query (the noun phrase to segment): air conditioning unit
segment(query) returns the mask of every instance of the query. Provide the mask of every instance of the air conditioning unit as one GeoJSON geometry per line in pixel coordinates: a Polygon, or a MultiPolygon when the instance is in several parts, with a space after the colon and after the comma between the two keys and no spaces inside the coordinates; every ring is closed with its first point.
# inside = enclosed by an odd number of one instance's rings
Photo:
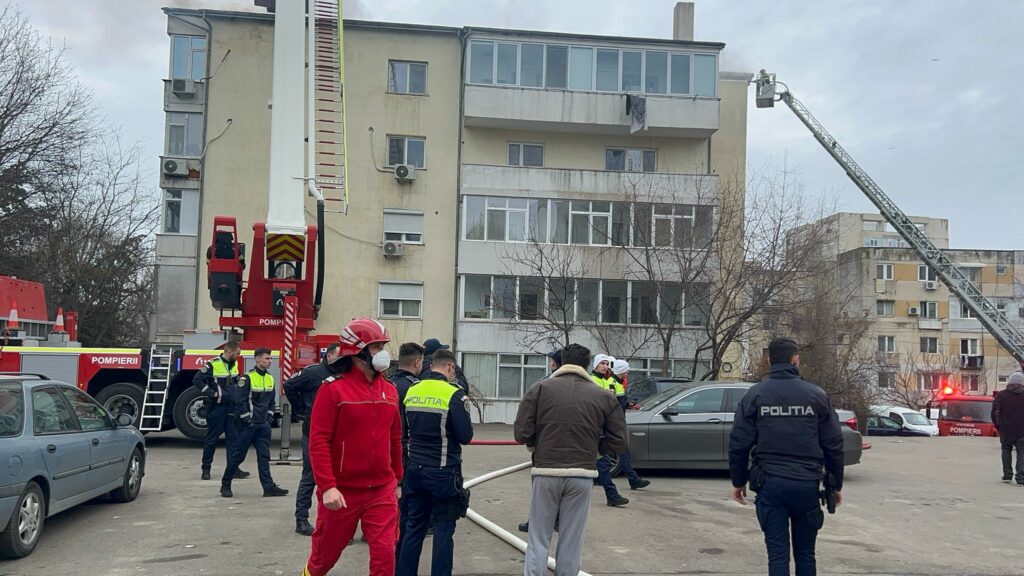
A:
{"type": "Polygon", "coordinates": [[[908,310],[908,315],[913,316],[919,316],[920,314],[920,307],[916,306],[910,306],[908,310]]]}
{"type": "Polygon", "coordinates": [[[925,284],[924,288],[927,290],[937,290],[939,287],[939,283],[936,281],[926,281],[925,284]]]}
{"type": "Polygon", "coordinates": [[[398,182],[405,183],[409,183],[417,179],[415,174],[416,170],[415,166],[406,164],[401,164],[396,166],[394,170],[395,178],[398,182]]]}
{"type": "Polygon", "coordinates": [[[394,241],[387,241],[383,243],[382,252],[385,257],[400,257],[404,256],[404,245],[402,242],[394,241]]]}
{"type": "Polygon", "coordinates": [[[168,158],[166,157],[161,159],[162,169],[163,174],[167,176],[187,176],[189,172],[184,158],[168,158]]]}
{"type": "Polygon", "coordinates": [[[190,79],[173,79],[171,82],[171,90],[174,95],[180,98],[185,98],[189,99],[194,97],[197,89],[196,82],[190,79]]]}

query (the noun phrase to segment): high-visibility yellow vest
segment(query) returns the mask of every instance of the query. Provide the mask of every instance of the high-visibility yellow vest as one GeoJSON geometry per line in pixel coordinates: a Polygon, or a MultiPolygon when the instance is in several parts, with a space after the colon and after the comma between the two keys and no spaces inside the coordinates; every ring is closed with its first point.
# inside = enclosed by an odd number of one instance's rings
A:
{"type": "Polygon", "coordinates": [[[254,369],[247,374],[252,392],[269,392],[274,390],[274,380],[272,375],[268,372],[262,375],[254,369]]]}
{"type": "Polygon", "coordinates": [[[410,387],[406,395],[404,402],[407,411],[420,411],[447,412],[453,395],[460,389],[445,380],[422,380],[410,387]]]}
{"type": "Polygon", "coordinates": [[[223,384],[230,379],[238,377],[238,363],[236,362],[229,367],[225,361],[219,356],[207,362],[211,369],[212,375],[215,381],[219,384],[223,384]]]}

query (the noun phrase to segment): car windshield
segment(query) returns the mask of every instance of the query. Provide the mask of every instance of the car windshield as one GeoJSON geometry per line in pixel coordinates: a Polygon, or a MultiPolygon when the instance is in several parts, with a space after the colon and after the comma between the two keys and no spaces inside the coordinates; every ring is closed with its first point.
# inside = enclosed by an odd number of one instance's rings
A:
{"type": "Polygon", "coordinates": [[[940,411],[940,419],[948,421],[957,421],[987,423],[991,422],[991,401],[946,400],[942,405],[940,411]]]}
{"type": "Polygon", "coordinates": [[[649,411],[668,400],[674,396],[683,389],[684,385],[680,384],[666,389],[645,399],[639,404],[638,409],[641,411],[649,411]]]}
{"type": "Polygon", "coordinates": [[[24,409],[23,394],[21,384],[2,384],[0,387],[0,437],[11,437],[20,435],[22,430],[24,409]]]}
{"type": "Polygon", "coordinates": [[[900,414],[906,424],[917,426],[931,426],[932,422],[923,415],[915,412],[907,412],[900,414]]]}

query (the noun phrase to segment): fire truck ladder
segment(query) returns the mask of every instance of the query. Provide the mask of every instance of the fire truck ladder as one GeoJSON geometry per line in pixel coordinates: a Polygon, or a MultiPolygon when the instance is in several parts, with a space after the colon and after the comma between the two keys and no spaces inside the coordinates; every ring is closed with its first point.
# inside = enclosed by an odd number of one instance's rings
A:
{"type": "Polygon", "coordinates": [[[310,39],[313,64],[313,76],[311,90],[311,120],[312,125],[310,145],[314,151],[311,174],[327,202],[338,202],[341,206],[327,211],[347,213],[349,199],[347,181],[347,163],[346,152],[347,134],[345,97],[344,42],[341,0],[316,0],[311,11],[314,32],[310,39]]]}
{"type": "Polygon", "coordinates": [[[164,344],[153,344],[149,356],[148,378],[144,398],[142,416],[139,425],[139,431],[161,431],[165,409],[167,393],[169,386],[175,346],[164,344]]]}
{"type": "Polygon", "coordinates": [[[949,258],[942,250],[938,249],[910,219],[884,192],[828,132],[824,127],[792,93],[784,83],[776,82],[775,75],[762,70],[756,80],[756,104],[758,108],[772,108],[777,98],[785,103],[811,132],[815,138],[845,171],[847,175],[878,209],[883,216],[910,245],[929,268],[933,270],[954,295],[971,310],[993,337],[1024,367],[1024,335],[983,295],[978,287],[949,258]],[[778,90],[780,85],[786,90],[778,90]]]}

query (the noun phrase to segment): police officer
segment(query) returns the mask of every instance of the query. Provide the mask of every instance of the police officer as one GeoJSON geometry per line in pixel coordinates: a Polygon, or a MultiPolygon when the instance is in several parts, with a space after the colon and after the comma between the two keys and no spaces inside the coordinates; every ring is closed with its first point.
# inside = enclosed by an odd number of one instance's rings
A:
{"type": "MultiPolygon", "coordinates": [[[[222,354],[207,362],[194,378],[193,385],[203,394],[206,413],[207,430],[204,441],[201,468],[203,481],[211,478],[210,469],[217,444],[222,433],[226,436],[226,461],[230,461],[230,447],[235,436],[235,429],[226,426],[229,414],[223,390],[235,387],[238,377],[237,359],[241,350],[240,345],[234,341],[224,343],[222,354]]],[[[240,479],[248,478],[250,474],[239,469],[233,478],[240,479]]]]}
{"type": "Polygon", "coordinates": [[[843,439],[838,417],[829,398],[821,388],[800,378],[797,367],[799,363],[798,348],[794,340],[780,338],[770,341],[768,349],[772,371],[766,379],[750,388],[738,405],[731,434],[729,455],[734,501],[746,505],[746,482],[757,494],[755,501],[758,521],[765,536],[770,576],[789,575],[790,540],[797,576],[815,575],[815,540],[825,518],[819,504],[819,487],[823,465],[835,494],[836,505],[841,504],[843,475],[843,439]],[[754,464],[748,471],[749,452],[756,445],[754,464]]]}
{"type": "Polygon", "coordinates": [[[332,376],[331,366],[338,357],[338,343],[332,343],[326,348],[323,360],[319,363],[308,366],[283,383],[284,391],[292,407],[293,413],[302,421],[302,434],[301,441],[303,464],[299,485],[297,491],[295,508],[296,532],[309,537],[313,532],[313,527],[309,522],[309,510],[312,504],[312,497],[316,486],[310,462],[308,449],[309,433],[309,418],[316,395],[323,381],[332,376]]]}
{"type": "Polygon", "coordinates": [[[447,350],[438,350],[433,355],[431,369],[426,378],[410,387],[404,399],[405,413],[405,428],[409,435],[408,456],[409,466],[405,473],[403,488],[406,512],[404,534],[397,567],[397,576],[416,576],[423,543],[428,528],[432,523],[434,530],[431,570],[432,576],[446,576],[452,573],[454,546],[453,538],[456,520],[464,514],[467,503],[462,494],[461,446],[469,443],[474,435],[465,392],[451,382],[456,380],[455,355],[447,350]]]}
{"type": "MultiPolygon", "coordinates": [[[[422,372],[424,349],[421,345],[415,342],[408,342],[401,345],[399,352],[398,369],[387,379],[397,388],[399,399],[399,407],[403,424],[402,449],[402,455],[403,469],[408,469],[408,447],[409,437],[407,428],[404,424],[405,420],[404,401],[408,391],[411,387],[420,382],[418,375],[422,372]]],[[[406,500],[403,496],[399,501],[399,535],[396,547],[396,566],[404,537],[404,524],[407,514],[406,500]]]]}
{"type": "MultiPolygon", "coordinates": [[[[614,394],[622,409],[625,410],[626,402],[625,388],[612,377],[612,367],[616,358],[603,354],[599,354],[594,357],[594,368],[590,376],[596,384],[614,394]]],[[[621,507],[629,504],[629,499],[620,495],[611,475],[612,461],[606,456],[602,455],[597,462],[598,477],[597,481],[604,489],[608,506],[615,507],[621,507]]]]}
{"type": "Polygon", "coordinates": [[[275,405],[274,378],[267,372],[271,363],[271,350],[267,348],[259,348],[254,351],[254,369],[238,378],[236,385],[225,391],[229,416],[228,427],[235,427],[236,433],[233,445],[229,447],[229,464],[222,478],[220,494],[224,497],[232,498],[231,483],[235,471],[244,460],[250,446],[255,446],[257,456],[258,472],[265,498],[288,495],[288,490],[282,489],[274,483],[270,473],[270,456],[271,424],[274,414],[275,405]]]}
{"type": "MultiPolygon", "coordinates": [[[[612,364],[611,377],[617,384],[615,390],[617,397],[624,414],[628,405],[628,401],[626,393],[626,386],[628,382],[628,375],[630,367],[628,361],[621,359],[616,359],[612,364]]],[[[650,480],[644,479],[640,477],[631,464],[631,451],[628,449],[619,455],[619,462],[622,472],[626,477],[632,490],[639,490],[647,487],[651,484],[650,480]]]]}

